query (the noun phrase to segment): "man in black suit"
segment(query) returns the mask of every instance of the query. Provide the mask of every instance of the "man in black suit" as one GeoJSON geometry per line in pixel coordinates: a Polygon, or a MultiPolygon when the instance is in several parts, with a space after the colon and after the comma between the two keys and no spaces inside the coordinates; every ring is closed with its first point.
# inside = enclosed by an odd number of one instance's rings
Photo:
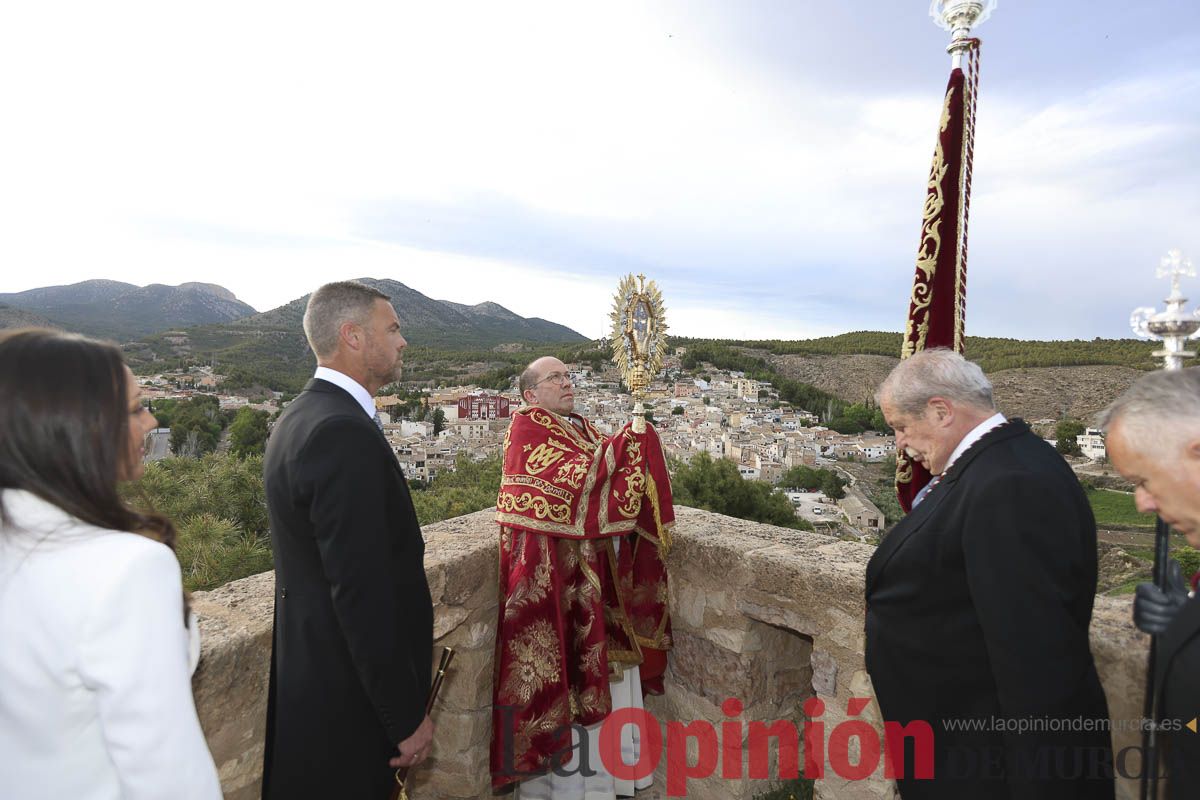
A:
{"type": "MultiPolygon", "coordinates": [[[[1172,528],[1184,534],[1190,546],[1200,548],[1200,369],[1151,373],[1141,378],[1100,416],[1100,426],[1105,429],[1107,454],[1115,468],[1134,484],[1137,509],[1145,513],[1157,512],[1172,528]]],[[[1159,635],[1155,677],[1160,715],[1165,728],[1166,777],[1169,800],[1200,797],[1200,736],[1188,724],[1195,726],[1200,710],[1200,603],[1192,598],[1177,561],[1170,561],[1168,588],[1165,592],[1149,582],[1138,586],[1135,601],[1135,622],[1142,631],[1159,635]]]]}
{"type": "Polygon", "coordinates": [[[910,737],[905,754],[893,753],[901,797],[954,800],[1111,799],[1114,793],[1107,705],[1089,648],[1088,630],[1097,580],[1096,532],[1092,513],[1078,481],[1063,459],[1020,420],[1007,420],[994,408],[991,385],[978,367],[950,350],[926,350],[900,362],[879,389],[880,406],[896,435],[896,444],[935,476],[910,513],[887,535],[867,566],[866,662],[885,722],[932,728],[932,747],[921,747],[921,736],[910,737]],[[914,768],[928,767],[931,754],[933,778],[914,776],[914,768]]]}
{"type": "Polygon", "coordinates": [[[394,784],[393,767],[416,765],[428,754],[434,730],[425,710],[432,669],[432,605],[423,565],[424,544],[403,474],[383,434],[373,402],[375,391],[398,378],[406,343],[388,296],[357,282],[325,284],[310,297],[304,319],[304,330],[319,364],[314,378],[281,415],[267,444],[264,472],[276,577],[275,615],[263,785],[265,799],[323,798],[384,800],[394,784]]]}

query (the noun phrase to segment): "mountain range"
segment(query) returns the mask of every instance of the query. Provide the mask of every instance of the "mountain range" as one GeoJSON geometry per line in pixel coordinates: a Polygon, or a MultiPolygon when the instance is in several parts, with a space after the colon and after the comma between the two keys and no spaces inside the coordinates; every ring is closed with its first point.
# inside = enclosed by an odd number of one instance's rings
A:
{"type": "MultiPolygon", "coordinates": [[[[223,338],[241,338],[253,331],[289,331],[303,340],[301,325],[308,294],[262,314],[220,285],[194,282],[173,286],[154,284],[143,287],[111,280],[90,280],[70,285],[39,288],[16,293],[0,293],[0,327],[49,324],[79,333],[131,343],[158,338],[162,333],[187,331],[187,337],[206,341],[223,338]]],[[[359,280],[388,294],[401,319],[406,337],[415,344],[453,349],[457,347],[488,348],[507,342],[585,342],[585,337],[564,326],[538,318],[524,318],[495,303],[486,302],[473,306],[432,299],[396,281],[365,278],[359,280]]]]}
{"type": "MultiPolygon", "coordinates": [[[[583,342],[587,338],[565,326],[539,318],[524,318],[496,303],[486,302],[472,306],[433,299],[397,281],[361,278],[357,280],[388,295],[400,318],[404,336],[412,344],[450,349],[461,347],[489,347],[508,342],[583,342]]],[[[232,327],[258,329],[279,329],[299,332],[309,295],[305,295],[277,308],[237,320],[232,327]]]]}
{"type": "Polygon", "coordinates": [[[257,313],[253,307],[237,299],[233,293],[223,287],[204,283],[186,283],[176,286],[153,284],[142,287],[111,280],[89,280],[80,283],[34,289],[17,293],[0,294],[0,304],[29,313],[61,328],[97,337],[126,341],[176,327],[184,327],[232,321],[257,313]]]}

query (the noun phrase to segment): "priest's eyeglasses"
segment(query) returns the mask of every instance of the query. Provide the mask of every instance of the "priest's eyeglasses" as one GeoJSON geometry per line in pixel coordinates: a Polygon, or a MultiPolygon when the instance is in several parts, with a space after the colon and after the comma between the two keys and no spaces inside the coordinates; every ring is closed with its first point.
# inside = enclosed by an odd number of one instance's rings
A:
{"type": "Polygon", "coordinates": [[[572,381],[569,374],[561,372],[552,372],[533,384],[535,387],[545,382],[549,382],[561,387],[566,385],[572,381]]]}

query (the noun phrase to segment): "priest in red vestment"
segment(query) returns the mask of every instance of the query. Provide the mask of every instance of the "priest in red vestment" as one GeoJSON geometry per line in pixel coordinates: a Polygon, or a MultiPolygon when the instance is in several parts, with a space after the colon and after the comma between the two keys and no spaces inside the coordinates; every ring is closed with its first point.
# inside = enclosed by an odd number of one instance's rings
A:
{"type": "MultiPolygon", "coordinates": [[[[664,653],[671,645],[665,560],[674,518],[669,478],[660,441],[652,426],[636,434],[630,424],[606,439],[584,418],[574,413],[574,388],[564,363],[554,357],[536,359],[521,376],[520,387],[527,405],[515,413],[505,439],[503,477],[497,503],[500,538],[499,604],[493,696],[492,784],[495,789],[520,780],[520,798],[595,798],[634,793],[629,782],[615,781],[598,761],[598,727],[614,707],[641,706],[642,689],[661,694],[664,653]],[[586,755],[587,769],[577,768],[586,755]]],[[[623,730],[622,750],[627,763],[637,756],[632,725],[623,730]]]]}

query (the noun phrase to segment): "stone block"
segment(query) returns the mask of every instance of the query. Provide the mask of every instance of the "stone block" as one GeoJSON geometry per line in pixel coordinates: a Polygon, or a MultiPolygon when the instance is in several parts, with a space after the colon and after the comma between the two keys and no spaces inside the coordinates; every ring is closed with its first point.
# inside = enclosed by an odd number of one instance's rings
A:
{"type": "Polygon", "coordinates": [[[828,651],[814,649],[811,656],[812,672],[812,685],[817,695],[825,695],[832,696],[837,694],[838,663],[828,651]]]}
{"type": "Polygon", "coordinates": [[[437,702],[439,708],[457,712],[468,712],[483,708],[491,708],[494,653],[490,650],[480,649],[456,650],[455,657],[448,670],[437,702]]]}
{"type": "Polygon", "coordinates": [[[671,594],[672,625],[677,629],[685,627],[699,629],[703,627],[707,602],[707,592],[700,586],[694,583],[677,579],[673,576],[670,584],[671,594]]]}
{"type": "Polygon", "coordinates": [[[434,607],[434,628],[433,637],[435,642],[453,631],[469,617],[469,611],[461,606],[454,606],[439,604],[434,607]]]}
{"type": "Polygon", "coordinates": [[[736,697],[746,704],[754,704],[762,698],[767,686],[767,679],[760,669],[755,669],[754,658],[724,648],[702,637],[676,631],[674,638],[674,649],[671,654],[671,662],[674,678],[686,688],[709,699],[718,704],[731,697],[736,697]]]}
{"type": "Polygon", "coordinates": [[[443,565],[439,565],[434,568],[427,570],[427,582],[429,586],[431,601],[436,605],[442,602],[446,583],[446,570],[443,565]]]}
{"type": "Polygon", "coordinates": [[[702,634],[705,638],[722,648],[740,654],[752,650],[760,649],[757,641],[746,628],[737,629],[714,627],[705,627],[702,634]]]}
{"type": "Polygon", "coordinates": [[[446,709],[435,709],[434,720],[436,731],[431,756],[444,761],[459,761],[468,753],[480,747],[486,748],[490,740],[491,732],[491,719],[490,706],[475,711],[465,712],[446,709]]]}

